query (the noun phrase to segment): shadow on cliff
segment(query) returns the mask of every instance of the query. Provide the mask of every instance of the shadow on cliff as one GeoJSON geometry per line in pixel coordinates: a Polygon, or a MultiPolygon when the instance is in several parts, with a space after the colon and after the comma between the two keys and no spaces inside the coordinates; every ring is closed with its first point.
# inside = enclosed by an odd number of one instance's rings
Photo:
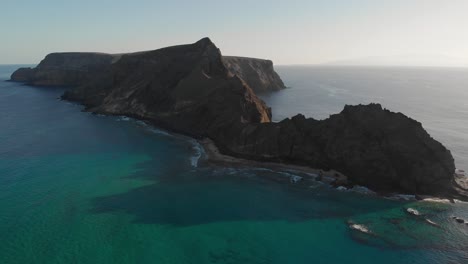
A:
{"type": "Polygon", "coordinates": [[[94,198],[90,212],[96,214],[122,212],[133,215],[135,223],[187,226],[206,224],[218,222],[245,221],[281,221],[298,222],[316,219],[339,218],[346,218],[354,215],[390,209],[402,205],[401,203],[349,193],[342,193],[320,186],[314,188],[298,186],[272,180],[271,176],[272,172],[258,170],[204,166],[197,168],[189,169],[178,166],[156,170],[154,166],[155,161],[149,161],[138,165],[138,172],[128,177],[149,180],[148,185],[130,190],[124,193],[94,198]],[[157,171],[157,175],[151,173],[157,171]]]}

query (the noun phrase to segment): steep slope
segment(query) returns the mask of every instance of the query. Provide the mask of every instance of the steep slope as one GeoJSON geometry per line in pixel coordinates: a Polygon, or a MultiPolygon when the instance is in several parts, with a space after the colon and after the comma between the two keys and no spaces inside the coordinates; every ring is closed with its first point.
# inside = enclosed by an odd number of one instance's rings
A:
{"type": "Polygon", "coordinates": [[[124,55],[103,74],[98,75],[90,82],[64,94],[63,99],[79,101],[87,105],[90,111],[118,115],[127,115],[149,120],[157,124],[173,130],[198,137],[216,135],[236,124],[269,122],[271,117],[270,110],[252,91],[249,86],[236,76],[230,76],[223,64],[220,51],[209,39],[205,38],[193,44],[177,46],[151,51],[124,55]]]}
{"type": "Polygon", "coordinates": [[[286,88],[283,82],[279,76],[275,71],[271,60],[267,60],[251,58],[242,57],[224,56],[223,59],[224,64],[231,74],[236,75],[240,78],[244,80],[256,93],[262,93],[276,91],[286,88]]]}
{"type": "Polygon", "coordinates": [[[454,160],[449,150],[429,136],[420,123],[400,113],[396,113],[383,109],[378,103],[368,105],[346,106],[342,112],[324,120],[306,119],[302,114],[278,123],[260,124],[252,124],[244,128],[233,141],[229,142],[224,146],[227,151],[234,155],[251,158],[305,165],[326,170],[335,169],[349,176],[354,183],[364,185],[380,191],[425,194],[449,195],[453,194],[454,160]]]}

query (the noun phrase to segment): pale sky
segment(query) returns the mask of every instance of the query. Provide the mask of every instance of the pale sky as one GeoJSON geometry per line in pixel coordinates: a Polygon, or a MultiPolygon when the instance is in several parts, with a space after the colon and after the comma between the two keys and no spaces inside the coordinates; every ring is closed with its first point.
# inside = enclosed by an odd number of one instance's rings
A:
{"type": "Polygon", "coordinates": [[[339,61],[360,63],[367,61],[392,60],[405,65],[414,60],[418,64],[468,65],[468,0],[293,0],[287,1],[221,0],[173,1],[143,0],[138,1],[98,0],[67,1],[63,0],[2,0],[0,22],[0,64],[38,63],[47,53],[63,51],[92,51],[116,53],[155,49],[170,45],[192,43],[205,36],[210,37],[225,55],[236,55],[271,59],[277,64],[319,64],[339,61]]]}

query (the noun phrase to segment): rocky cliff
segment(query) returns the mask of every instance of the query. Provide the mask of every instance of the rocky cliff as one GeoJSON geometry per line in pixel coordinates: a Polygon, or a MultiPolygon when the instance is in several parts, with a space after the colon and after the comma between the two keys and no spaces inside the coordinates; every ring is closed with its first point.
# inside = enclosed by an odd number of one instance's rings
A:
{"type": "Polygon", "coordinates": [[[197,137],[215,137],[228,127],[238,124],[269,122],[271,117],[270,109],[258,98],[247,84],[238,77],[231,75],[224,66],[220,50],[207,38],[190,45],[177,46],[151,51],[124,55],[104,72],[96,76],[89,82],[65,93],[63,98],[84,103],[90,111],[118,115],[127,115],[148,120],[166,128],[197,137]]]}
{"type": "Polygon", "coordinates": [[[86,83],[96,75],[98,75],[109,66],[116,56],[99,53],[80,53],[53,53],[46,56],[36,68],[21,68],[14,72],[11,77],[12,81],[24,82],[28,84],[39,86],[77,86],[86,83]]]}
{"type": "MultiPolygon", "coordinates": [[[[112,63],[118,62],[123,55],[130,55],[147,54],[147,52],[140,52],[133,54],[113,54],[97,53],[75,52],[67,52],[65,53],[53,53],[46,56],[36,68],[21,68],[14,72],[11,77],[11,81],[23,82],[31,85],[40,86],[77,86],[88,83],[94,76],[99,75],[108,70],[112,63]]],[[[257,93],[261,93],[280,90],[286,87],[279,76],[274,70],[272,61],[252,58],[224,56],[222,59],[224,65],[232,76],[236,75],[257,93]]]]}
{"type": "MultiPolygon", "coordinates": [[[[326,170],[335,169],[347,175],[353,182],[382,191],[453,196],[454,159],[447,149],[428,135],[420,123],[401,114],[388,111],[375,104],[364,106],[347,106],[342,112],[324,120],[308,119],[301,115],[277,123],[271,122],[271,110],[257,97],[250,86],[264,82],[246,71],[234,73],[233,64],[244,65],[246,59],[230,59],[229,64],[219,50],[209,39],[205,38],[193,44],[170,47],[152,51],[123,55],[117,60],[113,57],[102,57],[107,61],[95,72],[84,66],[87,77],[63,95],[64,99],[82,102],[90,112],[132,116],[171,130],[198,138],[208,137],[213,140],[222,152],[235,156],[258,160],[298,164],[326,170]]],[[[18,80],[25,80],[30,72],[46,68],[48,64],[43,61],[36,69],[18,70],[15,74],[18,80]]],[[[58,84],[53,77],[50,81],[42,79],[41,84],[47,83],[58,84]]],[[[70,65],[64,62],[63,68],[70,69],[70,65]]]]}
{"type": "Polygon", "coordinates": [[[251,58],[227,56],[223,56],[223,61],[226,67],[231,73],[231,74],[236,75],[242,79],[257,93],[262,93],[276,91],[286,88],[283,82],[280,77],[275,71],[271,60],[267,60],[251,58]]]}
{"type": "Polygon", "coordinates": [[[307,119],[302,115],[298,115],[290,119],[286,119],[278,123],[256,124],[250,124],[246,126],[236,135],[232,135],[232,141],[223,141],[225,150],[232,154],[257,159],[305,165],[326,170],[334,169],[348,175],[352,182],[370,187],[375,190],[391,192],[446,195],[452,192],[453,174],[455,170],[454,161],[450,152],[441,144],[430,137],[420,123],[400,113],[396,113],[383,109],[378,103],[368,105],[346,106],[342,112],[324,120],[307,119]]]}

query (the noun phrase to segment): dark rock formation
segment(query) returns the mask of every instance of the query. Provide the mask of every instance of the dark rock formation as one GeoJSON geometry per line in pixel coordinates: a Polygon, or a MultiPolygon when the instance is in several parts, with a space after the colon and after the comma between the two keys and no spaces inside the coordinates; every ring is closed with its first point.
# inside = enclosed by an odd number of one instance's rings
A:
{"type": "Polygon", "coordinates": [[[203,39],[194,44],[170,47],[153,51],[122,55],[118,61],[112,64],[106,72],[98,75],[88,83],[78,87],[64,94],[63,98],[84,103],[90,111],[110,114],[131,116],[152,121],[156,124],[176,131],[198,137],[217,137],[232,126],[253,123],[269,122],[271,117],[270,109],[265,105],[241,79],[236,76],[231,76],[223,64],[220,50],[208,39],[203,39]]]}
{"type": "Polygon", "coordinates": [[[114,59],[113,55],[98,53],[52,53],[45,57],[36,68],[21,68],[14,72],[11,77],[12,81],[24,82],[31,85],[42,86],[76,86],[87,83],[93,76],[98,75],[107,67],[109,66],[114,59]]]}
{"type": "Polygon", "coordinates": [[[394,113],[384,109],[378,104],[346,106],[342,112],[324,120],[306,119],[302,114],[278,123],[256,124],[248,124],[237,136],[232,134],[233,141],[223,141],[225,150],[235,155],[245,156],[251,158],[289,162],[324,169],[335,169],[347,175],[353,182],[370,187],[375,190],[422,194],[439,194],[443,195],[447,192],[451,192],[455,168],[453,158],[449,150],[429,136],[420,123],[400,113],[394,113]]]}
{"type": "Polygon", "coordinates": [[[28,67],[26,68],[21,68],[15,71],[11,76],[11,80],[13,81],[22,82],[30,84],[33,83],[34,77],[35,69],[33,69],[28,67]]]}
{"type": "MultiPolygon", "coordinates": [[[[256,67],[245,59],[223,59],[219,50],[209,39],[205,38],[193,44],[170,47],[152,51],[121,55],[118,59],[109,55],[99,55],[99,69],[83,66],[75,60],[64,61],[61,67],[49,67],[49,56],[35,69],[17,71],[13,79],[26,81],[30,83],[56,85],[65,79],[56,77],[55,73],[80,68],[85,74],[82,79],[72,82],[77,87],[65,93],[62,98],[83,103],[89,111],[118,115],[126,115],[149,121],[156,125],[198,138],[208,137],[213,140],[223,153],[250,159],[298,164],[327,170],[334,169],[345,174],[355,183],[382,191],[453,196],[454,159],[447,149],[429,136],[420,123],[400,113],[393,113],[376,104],[353,106],[346,106],[342,112],[324,120],[306,119],[302,114],[276,123],[271,122],[270,110],[255,94],[249,85],[265,87],[262,78],[250,73],[256,67]],[[239,71],[233,75],[233,64],[244,65],[249,64],[253,69],[239,71]],[[43,71],[51,73],[43,78],[36,79],[43,71]],[[30,71],[34,71],[33,78],[28,77],[30,71]]],[[[66,80],[75,80],[72,76],[66,80]]],[[[271,62],[268,66],[273,71],[271,62]]],[[[53,64],[61,60],[57,58],[53,64]]]]}
{"type": "Polygon", "coordinates": [[[257,93],[262,93],[280,90],[286,88],[283,82],[279,76],[275,71],[273,67],[273,62],[269,60],[258,59],[241,57],[223,56],[223,61],[226,67],[232,74],[237,76],[242,79],[257,93]]]}
{"type": "MultiPolygon", "coordinates": [[[[147,52],[141,52],[133,54],[113,54],[97,53],[75,52],[69,52],[67,53],[53,53],[46,56],[36,68],[21,68],[14,72],[11,77],[11,81],[23,82],[31,85],[40,86],[77,86],[88,83],[94,76],[99,75],[108,70],[112,63],[116,62],[124,55],[130,55],[147,54],[147,52]]],[[[284,84],[279,76],[274,70],[272,61],[253,58],[235,57],[226,56],[221,59],[232,76],[236,75],[257,93],[262,92],[275,91],[285,88],[284,84]]]]}

